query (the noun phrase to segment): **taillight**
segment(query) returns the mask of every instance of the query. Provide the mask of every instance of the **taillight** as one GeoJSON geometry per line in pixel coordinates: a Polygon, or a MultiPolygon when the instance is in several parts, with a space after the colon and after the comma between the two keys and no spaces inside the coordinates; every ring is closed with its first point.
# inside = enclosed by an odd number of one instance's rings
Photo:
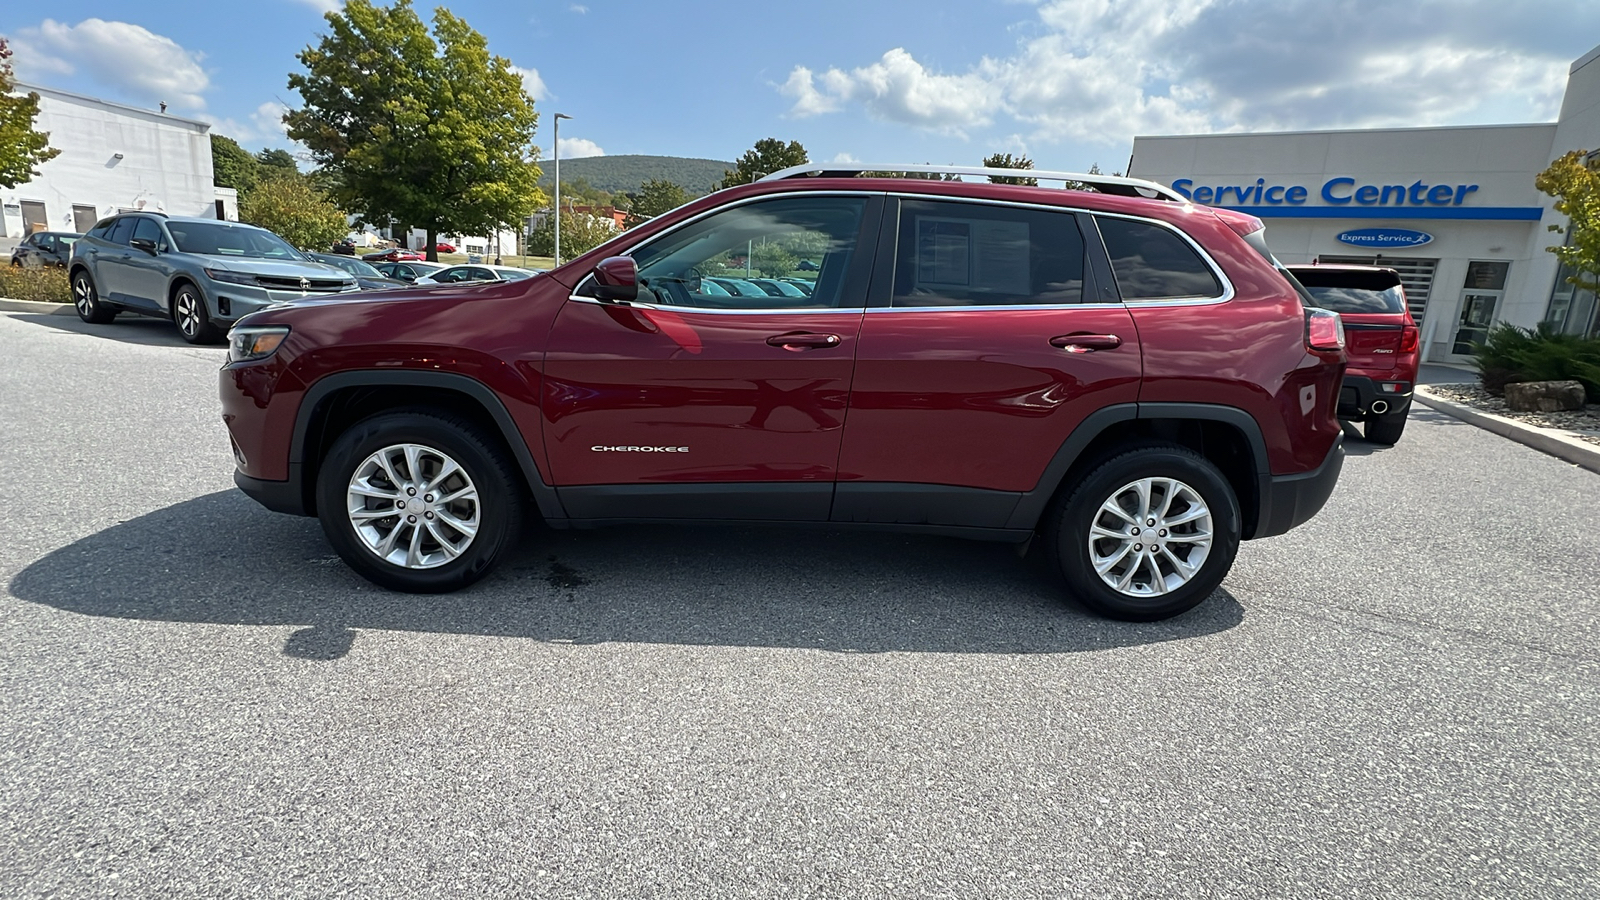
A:
{"type": "Polygon", "coordinates": [[[1419,330],[1416,326],[1408,325],[1404,327],[1399,350],[1400,353],[1409,353],[1414,352],[1418,349],[1419,343],[1419,330]]]}
{"type": "Polygon", "coordinates": [[[1306,310],[1306,346],[1310,349],[1320,351],[1337,351],[1345,348],[1345,333],[1341,318],[1337,313],[1327,309],[1313,308],[1306,310]]]}

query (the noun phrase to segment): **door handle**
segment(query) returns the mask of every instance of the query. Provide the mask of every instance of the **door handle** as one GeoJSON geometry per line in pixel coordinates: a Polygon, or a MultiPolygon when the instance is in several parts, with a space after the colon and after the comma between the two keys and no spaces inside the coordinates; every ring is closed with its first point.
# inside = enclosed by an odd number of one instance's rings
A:
{"type": "Polygon", "coordinates": [[[768,345],[795,352],[810,349],[818,349],[836,347],[842,342],[838,334],[831,334],[800,332],[794,332],[770,337],[765,341],[768,345]]]}
{"type": "Polygon", "coordinates": [[[1084,353],[1100,350],[1115,349],[1121,346],[1122,340],[1118,335],[1102,334],[1074,333],[1055,337],[1049,339],[1050,346],[1072,353],[1084,353]]]}

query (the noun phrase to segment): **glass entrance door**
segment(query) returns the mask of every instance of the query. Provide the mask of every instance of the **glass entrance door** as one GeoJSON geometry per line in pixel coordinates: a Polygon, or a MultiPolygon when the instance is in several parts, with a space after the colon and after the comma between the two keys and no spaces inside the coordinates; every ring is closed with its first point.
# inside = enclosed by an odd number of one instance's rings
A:
{"type": "Polygon", "coordinates": [[[1452,350],[1455,355],[1471,355],[1473,344],[1484,342],[1493,323],[1499,301],[1503,296],[1510,262],[1473,261],[1469,265],[1460,306],[1460,316],[1452,350]]]}

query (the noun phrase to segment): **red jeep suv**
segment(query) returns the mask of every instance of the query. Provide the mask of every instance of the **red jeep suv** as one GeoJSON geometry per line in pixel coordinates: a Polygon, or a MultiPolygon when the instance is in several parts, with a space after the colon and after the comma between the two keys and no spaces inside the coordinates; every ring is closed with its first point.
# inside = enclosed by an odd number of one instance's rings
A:
{"type": "MultiPolygon", "coordinates": [[[[1345,361],[1340,317],[1316,307],[1267,250],[1259,219],[1193,204],[1152,182],[1070,173],[1029,172],[1090,190],[874,176],[865,167],[801,166],[707,196],[652,220],[549,272],[529,280],[379,292],[259,311],[234,326],[220,390],[242,489],[271,510],[319,517],[329,540],[349,566],[383,587],[442,592],[473,583],[513,546],[529,505],[554,529],[630,523],[786,523],[941,534],[1022,544],[1038,534],[1073,594],[1099,613],[1134,620],[1158,619],[1195,607],[1223,581],[1241,540],[1282,534],[1316,514],[1335,486],[1344,454],[1335,408],[1345,361]],[[734,294],[716,284],[752,276],[805,284],[798,292],[734,294]]],[[[955,175],[1004,175],[1010,170],[942,169],[955,175]]]]}

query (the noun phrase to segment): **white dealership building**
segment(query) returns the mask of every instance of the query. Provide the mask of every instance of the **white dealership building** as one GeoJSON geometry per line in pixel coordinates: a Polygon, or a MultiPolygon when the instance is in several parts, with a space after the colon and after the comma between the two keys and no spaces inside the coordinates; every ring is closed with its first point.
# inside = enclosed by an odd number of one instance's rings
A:
{"type": "Polygon", "coordinates": [[[1402,273],[1414,316],[1421,322],[1429,361],[1461,361],[1492,324],[1502,322],[1531,327],[1544,320],[1570,333],[1600,334],[1600,314],[1593,292],[1573,290],[1555,256],[1544,249],[1564,238],[1547,227],[1567,223],[1553,208],[1553,199],[1534,188],[1535,176],[1557,158],[1571,151],[1590,151],[1592,163],[1600,163],[1600,49],[1596,48],[1573,63],[1558,121],[1545,124],[1136,137],[1128,174],[1166,184],[1199,202],[1243,211],[1263,218],[1273,252],[1286,263],[1349,262],[1390,266],[1402,273]]]}
{"type": "Polygon", "coordinates": [[[236,218],[236,211],[219,202],[219,191],[214,187],[209,124],[153,110],[143,109],[41,86],[18,83],[18,92],[37,92],[40,97],[40,112],[34,127],[49,134],[50,145],[62,152],[38,168],[38,177],[0,194],[0,237],[19,238],[38,230],[85,232],[100,218],[120,211],[149,210],[178,215],[236,218]]]}

